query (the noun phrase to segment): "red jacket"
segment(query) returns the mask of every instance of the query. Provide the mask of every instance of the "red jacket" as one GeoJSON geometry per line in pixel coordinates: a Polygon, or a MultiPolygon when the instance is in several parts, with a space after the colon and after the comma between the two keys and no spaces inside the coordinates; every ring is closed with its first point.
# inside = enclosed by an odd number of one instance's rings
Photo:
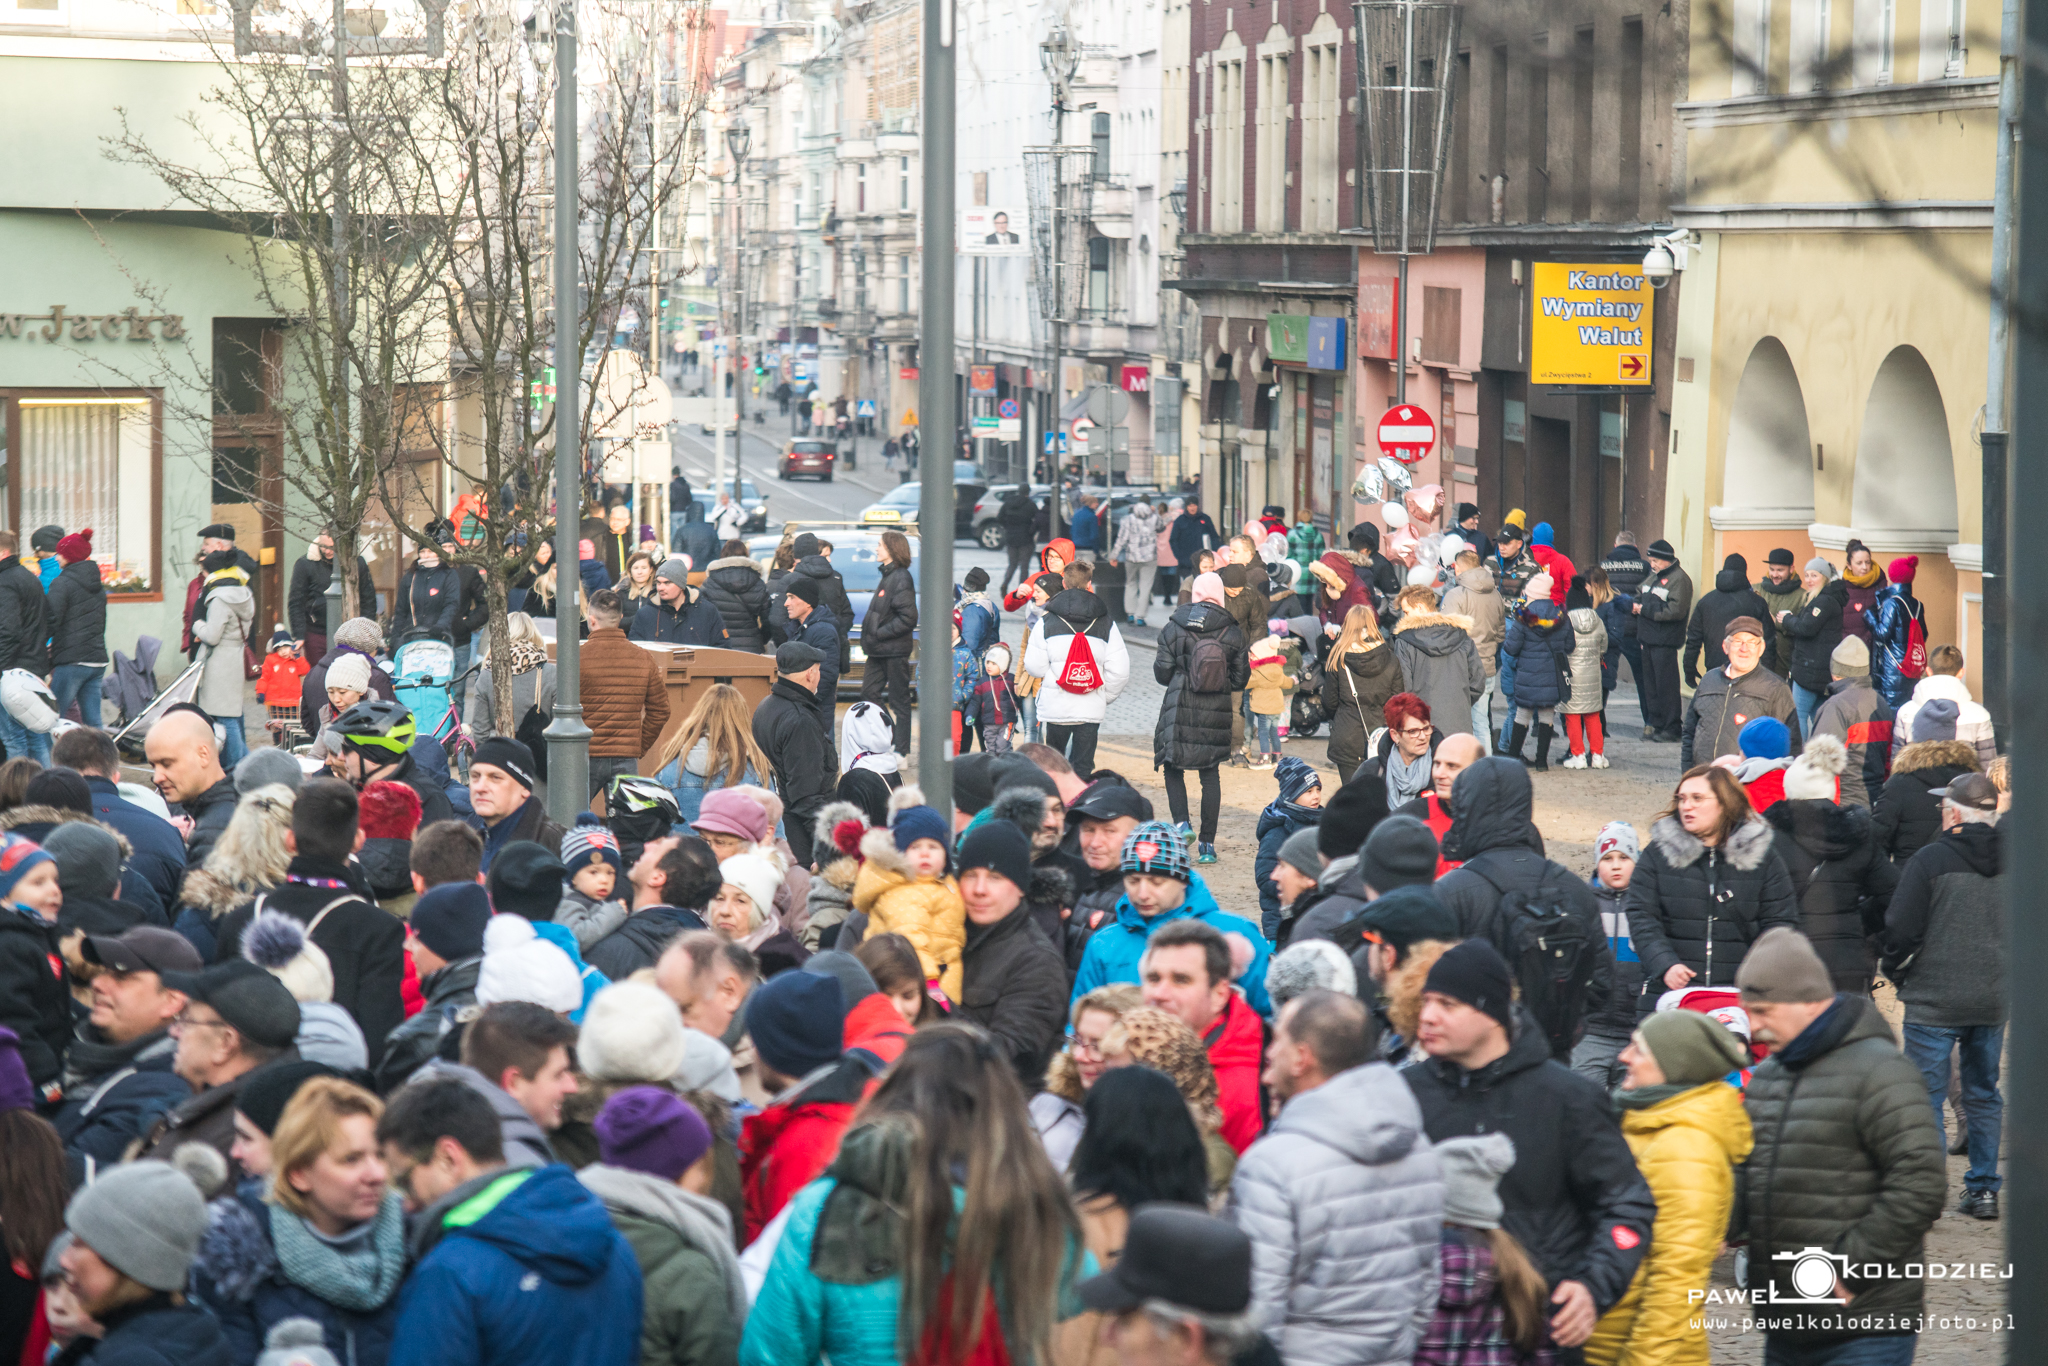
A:
{"type": "Polygon", "coordinates": [[[1260,1080],[1265,1042],[1265,1024],[1241,996],[1233,991],[1222,1015],[1202,1038],[1218,1081],[1223,1137],[1240,1156],[1261,1135],[1264,1125],[1260,1080]]]}
{"type": "MultiPolygon", "coordinates": [[[[1424,794],[1422,799],[1426,806],[1426,812],[1423,818],[1441,845],[1452,823],[1452,815],[1433,787],[1424,794]]],[[[1460,861],[1451,861],[1440,854],[1436,874],[1437,878],[1462,865],[1460,861]]]]}
{"type": "Polygon", "coordinates": [[[866,1058],[849,1055],[833,1069],[776,1097],[764,1110],[743,1120],[740,1142],[745,1224],[744,1244],[754,1240],[798,1191],[823,1174],[832,1162],[867,1085],[876,1075],[866,1058]]]}
{"type": "Polygon", "coordinates": [[[1530,546],[1530,555],[1552,579],[1552,600],[1560,606],[1564,605],[1572,578],[1577,572],[1571,560],[1551,546],[1530,546]]]}
{"type": "Polygon", "coordinates": [[[1778,768],[1767,771],[1744,787],[1745,792],[1754,810],[1761,813],[1784,799],[1785,768],[1778,768]]]}
{"type": "Polygon", "coordinates": [[[842,1047],[847,1052],[861,1050],[872,1057],[876,1082],[880,1073],[898,1058],[906,1046],[910,1029],[888,997],[876,992],[859,1002],[848,1012],[843,1026],[842,1047]]]}

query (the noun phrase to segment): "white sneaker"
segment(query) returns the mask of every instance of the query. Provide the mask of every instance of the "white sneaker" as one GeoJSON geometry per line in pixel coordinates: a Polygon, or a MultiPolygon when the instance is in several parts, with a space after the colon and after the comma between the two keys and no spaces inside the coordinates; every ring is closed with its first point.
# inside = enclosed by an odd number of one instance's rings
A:
{"type": "Polygon", "coordinates": [[[1596,753],[1591,756],[1591,767],[1600,771],[1611,768],[1611,763],[1603,753],[1596,753]]]}
{"type": "Polygon", "coordinates": [[[1568,769],[1583,770],[1589,767],[1587,756],[1580,754],[1572,754],[1563,761],[1562,767],[1568,769]]]}

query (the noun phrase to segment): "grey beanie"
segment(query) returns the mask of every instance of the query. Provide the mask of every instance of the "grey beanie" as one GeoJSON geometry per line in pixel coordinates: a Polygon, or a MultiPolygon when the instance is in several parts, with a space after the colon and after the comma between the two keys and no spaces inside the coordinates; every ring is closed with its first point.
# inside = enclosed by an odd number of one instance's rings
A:
{"type": "MultiPolygon", "coordinates": [[[[1912,743],[1935,741],[1952,741],[1956,739],[1959,716],[1958,703],[1945,698],[1933,698],[1923,703],[1914,714],[1909,739],[1912,743]]],[[[46,839],[45,848],[50,847],[46,839]]]]}
{"type": "Polygon", "coordinates": [[[1360,864],[1363,882],[1377,894],[1381,895],[1400,887],[1429,885],[1436,877],[1439,854],[1439,841],[1426,823],[1413,817],[1398,814],[1389,816],[1377,824],[1362,846],[1360,864]]]}
{"type": "Polygon", "coordinates": [[[192,1181],[168,1163],[146,1159],[107,1169],[73,1196],[65,1212],[66,1228],[110,1266],[149,1289],[167,1292],[182,1291],[208,1221],[205,1203],[192,1181]]]}
{"type": "Polygon", "coordinates": [[[304,781],[304,771],[296,758],[286,750],[272,745],[252,750],[236,765],[234,772],[235,789],[238,796],[245,796],[260,787],[272,784],[281,784],[297,792],[304,781]]]}
{"type": "Polygon", "coordinates": [[[270,1328],[264,1339],[265,1351],[256,1358],[256,1366],[339,1366],[338,1358],[324,1346],[324,1329],[320,1323],[310,1317],[297,1316],[279,1320],[270,1328]]]}
{"type": "Polygon", "coordinates": [[[1312,990],[1330,990],[1347,996],[1357,994],[1356,969],[1341,949],[1329,940],[1313,939],[1291,944],[1271,959],[1265,981],[1275,1014],[1289,1001],[1312,990]]]}
{"type": "Polygon", "coordinates": [[[1825,582],[1835,577],[1835,569],[1831,562],[1824,557],[1816,555],[1804,565],[1804,572],[1819,573],[1825,582]]]}
{"type": "Polygon", "coordinates": [[[671,556],[656,569],[656,577],[667,580],[686,590],[688,586],[688,576],[691,567],[688,558],[681,556],[671,556]]]}
{"type": "Polygon", "coordinates": [[[1500,1179],[1513,1167],[1516,1155],[1512,1140],[1502,1132],[1448,1138],[1434,1145],[1445,1189],[1444,1223],[1476,1229],[1500,1228],[1504,1207],[1498,1189],[1500,1179]]]}
{"type": "Polygon", "coordinates": [[[1323,871],[1323,864],[1317,849],[1318,829],[1313,826],[1307,826],[1295,832],[1284,841],[1278,852],[1278,861],[1287,864],[1312,879],[1319,878],[1323,871]]]}
{"type": "Polygon", "coordinates": [[[59,886],[66,896],[76,895],[100,897],[110,896],[119,883],[123,865],[121,837],[95,821],[70,821],[55,827],[41,844],[57,865],[59,886]]]}
{"type": "Polygon", "coordinates": [[[845,951],[829,950],[811,955],[802,966],[802,971],[819,976],[829,977],[838,982],[842,994],[844,1010],[850,1010],[861,1001],[877,993],[878,989],[870,973],[857,957],[845,951]]]}

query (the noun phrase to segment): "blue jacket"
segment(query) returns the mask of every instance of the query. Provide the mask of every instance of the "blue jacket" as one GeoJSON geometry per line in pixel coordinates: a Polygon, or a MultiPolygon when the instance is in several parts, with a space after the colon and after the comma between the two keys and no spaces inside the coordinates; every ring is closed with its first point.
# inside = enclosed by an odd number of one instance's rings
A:
{"type": "Polygon", "coordinates": [[[1877,609],[1862,614],[1873,633],[1871,668],[1872,681],[1895,711],[1911,698],[1918,679],[1904,676],[1901,669],[1909,641],[1909,624],[1915,620],[1921,621],[1924,646],[1925,626],[1924,609],[1911,593],[1909,584],[1889,584],[1877,592],[1877,609]]]}
{"type": "Polygon", "coordinates": [[[958,604],[961,615],[961,643],[969,649],[977,660],[989,646],[998,640],[1000,633],[1000,612],[985,592],[962,596],[958,604]]]}
{"type": "Polygon", "coordinates": [[[963,709],[976,687],[981,671],[974,652],[963,643],[954,644],[952,651],[953,675],[951,694],[951,707],[957,711],[963,709]]]}
{"type": "MultiPolygon", "coordinates": [[[[69,1177],[74,1188],[84,1184],[99,1170],[120,1163],[130,1143],[144,1134],[167,1109],[193,1097],[192,1087],[172,1071],[177,1042],[167,1032],[122,1055],[113,1066],[66,1088],[62,1103],[51,1120],[65,1146],[69,1177]]],[[[67,1063],[74,1068],[82,1065],[81,1049],[76,1042],[67,1063]]]]}
{"type": "Polygon", "coordinates": [[[429,1210],[439,1226],[422,1228],[415,1238],[431,1245],[401,1290],[393,1366],[638,1366],[644,1285],[632,1248],[613,1226],[603,1204],[577,1181],[568,1166],[508,1170],[450,1208],[429,1210]]]}
{"type": "Polygon", "coordinates": [[[142,874],[166,908],[178,905],[179,892],[187,867],[183,839],[166,820],[124,798],[112,780],[90,775],[85,779],[91,792],[95,817],[128,839],[134,853],[128,866],[142,874]]]}
{"type": "Polygon", "coordinates": [[[569,927],[552,922],[533,922],[538,936],[562,949],[577,968],[583,984],[583,999],[581,1005],[569,1015],[571,1023],[580,1025],[593,997],[611,982],[606,975],[583,959],[573,933],[569,927]]]}
{"type": "Polygon", "coordinates": [[[63,1359],[96,1366],[231,1366],[233,1359],[216,1319],[194,1304],[173,1305],[168,1295],[156,1292],[145,1299],[108,1312],[102,1320],[103,1338],[76,1340],[63,1359]]]}
{"type": "Polygon", "coordinates": [[[1074,511],[1069,521],[1069,537],[1077,550],[1097,550],[1099,537],[1099,517],[1093,508],[1083,505],[1074,511]]]}
{"type": "Polygon", "coordinates": [[[1226,934],[1236,933],[1245,937],[1254,949],[1253,961],[1239,980],[1248,1003],[1262,1016],[1272,1013],[1264,982],[1271,948],[1258,926],[1239,916],[1222,911],[1200,875],[1190,872],[1187,896],[1181,906],[1146,921],[1132,906],[1127,895],[1118,897],[1113,922],[1104,924],[1088,941],[1070,998],[1075,1003],[1090,990],[1109,983],[1140,981],[1139,966],[1151,931],[1172,920],[1193,917],[1226,934]]]}
{"type": "Polygon", "coordinates": [[[1254,873],[1263,915],[1270,920],[1280,912],[1279,890],[1274,877],[1282,844],[1297,831],[1318,826],[1321,814],[1320,808],[1304,807],[1292,802],[1277,800],[1262,809],[1256,829],[1258,844],[1254,873]]]}
{"type": "Polygon", "coordinates": [[[1510,617],[1503,646],[1503,659],[1512,658],[1516,661],[1513,694],[1516,707],[1553,708],[1564,698],[1569,673],[1568,664],[1576,636],[1562,608],[1548,600],[1529,603],[1510,617]]]}
{"type": "Polygon", "coordinates": [[[587,594],[610,588],[611,584],[602,559],[579,559],[578,566],[579,577],[587,594]]]}

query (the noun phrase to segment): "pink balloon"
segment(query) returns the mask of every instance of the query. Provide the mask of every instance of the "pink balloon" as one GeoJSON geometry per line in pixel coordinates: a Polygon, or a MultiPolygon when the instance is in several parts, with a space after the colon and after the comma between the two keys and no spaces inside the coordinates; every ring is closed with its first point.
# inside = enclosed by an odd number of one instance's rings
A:
{"type": "Polygon", "coordinates": [[[1392,560],[1404,566],[1411,567],[1416,565],[1418,557],[1418,539],[1409,528],[1404,527],[1390,532],[1383,542],[1384,553],[1392,560]]]}
{"type": "Polygon", "coordinates": [[[1404,496],[1404,503],[1414,523],[1433,523],[1442,511],[1445,499],[1444,491],[1440,485],[1431,484],[1411,488],[1404,496]]]}

